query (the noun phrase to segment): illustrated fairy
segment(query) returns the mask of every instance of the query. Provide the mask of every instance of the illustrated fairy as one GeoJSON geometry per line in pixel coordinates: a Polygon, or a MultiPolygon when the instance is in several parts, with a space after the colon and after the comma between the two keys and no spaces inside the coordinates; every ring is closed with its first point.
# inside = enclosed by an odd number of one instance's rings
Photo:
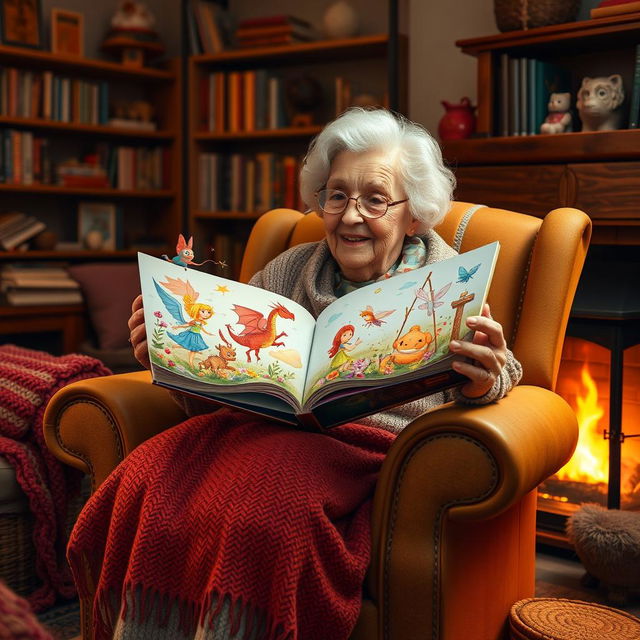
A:
{"type": "Polygon", "coordinates": [[[204,328],[208,320],[214,313],[213,308],[208,304],[197,302],[199,295],[189,282],[166,276],[166,282],[159,283],[153,280],[155,288],[166,308],[173,318],[181,324],[173,326],[173,330],[184,328],[185,330],[176,334],[167,331],[167,336],[175,343],[189,352],[188,360],[190,368],[195,368],[194,358],[197,353],[209,348],[202,337],[201,332],[210,336],[214,335],[204,328]],[[182,297],[182,305],[165,291],[163,287],[172,293],[182,297]],[[183,306],[189,320],[187,320],[182,312],[183,306]]]}

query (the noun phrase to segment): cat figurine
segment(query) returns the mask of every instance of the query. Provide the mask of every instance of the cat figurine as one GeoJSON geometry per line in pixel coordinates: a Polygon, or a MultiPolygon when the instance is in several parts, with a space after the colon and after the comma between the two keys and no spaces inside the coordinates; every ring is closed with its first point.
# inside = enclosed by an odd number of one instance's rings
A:
{"type": "Polygon", "coordinates": [[[588,132],[619,129],[621,113],[618,108],[624,100],[624,92],[622,78],[618,73],[607,77],[583,78],[581,86],[578,92],[576,105],[582,122],[582,131],[588,132]]]}

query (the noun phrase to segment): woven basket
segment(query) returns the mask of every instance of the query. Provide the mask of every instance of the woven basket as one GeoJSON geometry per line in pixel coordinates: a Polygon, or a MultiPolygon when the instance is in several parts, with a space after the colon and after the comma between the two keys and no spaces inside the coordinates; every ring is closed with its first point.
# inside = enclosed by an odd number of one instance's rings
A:
{"type": "Polygon", "coordinates": [[[501,32],[533,28],[574,21],[577,16],[580,6],[580,0],[494,0],[494,10],[497,26],[501,32]]]}
{"type": "Polygon", "coordinates": [[[33,517],[29,512],[24,514],[0,514],[0,580],[4,581],[9,587],[19,595],[26,596],[32,593],[39,584],[35,568],[35,550],[32,538],[32,527],[33,517]]]}
{"type": "Polygon", "coordinates": [[[517,602],[512,606],[509,617],[510,627],[509,640],[640,640],[640,620],[631,614],[598,604],[573,600],[550,598],[531,598],[517,602]]]}
{"type": "MultiPolygon", "coordinates": [[[[0,514],[0,579],[4,582],[17,594],[24,597],[31,595],[41,584],[36,572],[36,556],[33,538],[33,515],[29,512],[20,514],[0,514]]],[[[83,480],[80,493],[69,501],[66,528],[67,539],[76,520],[90,493],[90,483],[83,480]]]]}

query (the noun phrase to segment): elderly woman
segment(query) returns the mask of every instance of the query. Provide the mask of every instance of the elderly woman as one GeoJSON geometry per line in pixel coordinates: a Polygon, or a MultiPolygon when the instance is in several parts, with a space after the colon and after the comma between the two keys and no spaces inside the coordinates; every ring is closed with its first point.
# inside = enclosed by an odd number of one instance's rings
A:
{"type": "MultiPolygon", "coordinates": [[[[176,399],[192,418],[139,446],[112,474],[86,506],[71,537],[69,556],[81,596],[90,593],[90,583],[97,585],[94,611],[96,638],[177,638],[263,638],[347,639],[358,615],[362,584],[369,557],[369,508],[377,471],[395,435],[415,417],[447,400],[483,404],[502,398],[519,380],[522,369],[507,348],[501,327],[485,305],[482,315],[467,320],[475,335],[471,342],[451,342],[451,350],[464,357],[453,366],[469,380],[459,390],[433,395],[322,434],[308,433],[221,408],[176,394],[176,399]]],[[[316,315],[339,296],[371,282],[450,257],[455,253],[433,230],[449,209],[454,179],[444,164],[437,144],[423,128],[384,110],[350,109],[327,126],[311,144],[300,177],[302,197],[323,219],[326,236],[321,242],[298,245],[279,256],[253,277],[250,284],[287,296],[316,315]]],[[[141,298],[136,299],[129,324],[135,356],[149,367],[141,298]]]]}

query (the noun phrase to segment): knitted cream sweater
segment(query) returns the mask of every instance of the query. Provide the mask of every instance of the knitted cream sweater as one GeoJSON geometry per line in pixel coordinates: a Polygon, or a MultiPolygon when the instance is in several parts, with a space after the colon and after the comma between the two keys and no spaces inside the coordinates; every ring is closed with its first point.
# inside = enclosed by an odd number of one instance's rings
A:
{"type": "MultiPolygon", "coordinates": [[[[336,299],[334,289],[338,267],[330,252],[326,239],[319,242],[298,245],[284,252],[269,263],[250,280],[250,284],[285,296],[303,306],[315,317],[336,299]]],[[[509,350],[506,365],[490,391],[480,398],[470,399],[455,391],[435,394],[358,421],[398,433],[412,420],[426,411],[450,400],[471,404],[486,404],[502,397],[520,381],[522,373],[521,366],[509,350]]],[[[454,256],[456,252],[432,230],[422,237],[427,248],[426,265],[454,256]]],[[[190,416],[211,411],[211,404],[176,394],[176,399],[190,416]]]]}

